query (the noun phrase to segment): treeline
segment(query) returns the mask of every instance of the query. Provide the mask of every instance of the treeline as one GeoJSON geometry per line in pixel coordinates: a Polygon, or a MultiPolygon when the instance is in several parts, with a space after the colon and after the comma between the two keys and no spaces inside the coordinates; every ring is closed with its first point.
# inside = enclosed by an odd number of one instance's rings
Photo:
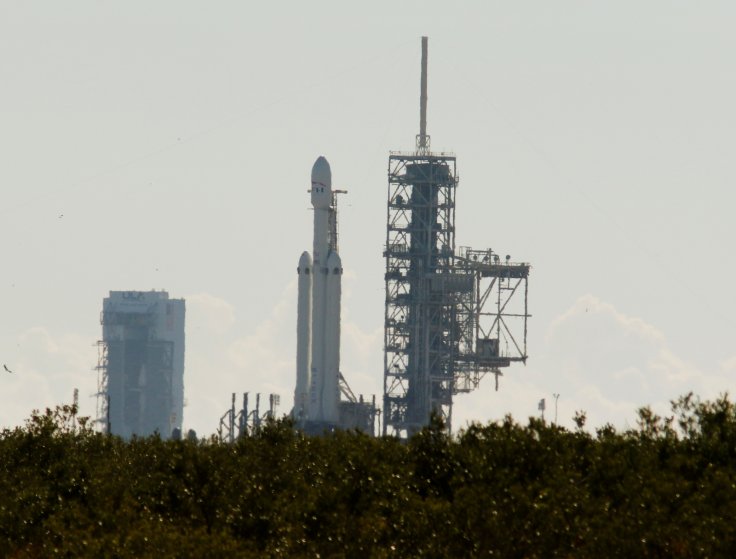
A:
{"type": "Polygon", "coordinates": [[[736,557],[736,407],[726,396],[712,402],[699,402],[690,394],[673,403],[672,417],[658,417],[648,409],[639,410],[639,427],[622,433],[607,425],[592,434],[583,429],[584,415],[578,414],[573,432],[532,418],[525,426],[508,417],[503,422],[472,426],[451,439],[437,421],[407,442],[346,432],[309,438],[299,433],[285,420],[267,424],[257,435],[229,444],[210,441],[163,441],[155,437],[127,441],[93,432],[70,406],[33,415],[25,427],[0,433],[0,556],[5,557],[499,557],[736,557]]]}

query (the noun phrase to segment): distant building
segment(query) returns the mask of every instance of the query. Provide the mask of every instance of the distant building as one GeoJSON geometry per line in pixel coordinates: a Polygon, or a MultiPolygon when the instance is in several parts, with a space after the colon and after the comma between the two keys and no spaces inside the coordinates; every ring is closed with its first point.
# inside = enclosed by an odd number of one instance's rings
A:
{"type": "Polygon", "coordinates": [[[185,303],[184,299],[170,299],[166,291],[111,291],[109,297],[104,299],[101,321],[103,332],[98,365],[99,377],[98,419],[104,426],[105,431],[128,438],[134,435],[145,436],[158,432],[163,438],[170,438],[176,429],[181,433],[183,411],[184,335],[185,303]]]}

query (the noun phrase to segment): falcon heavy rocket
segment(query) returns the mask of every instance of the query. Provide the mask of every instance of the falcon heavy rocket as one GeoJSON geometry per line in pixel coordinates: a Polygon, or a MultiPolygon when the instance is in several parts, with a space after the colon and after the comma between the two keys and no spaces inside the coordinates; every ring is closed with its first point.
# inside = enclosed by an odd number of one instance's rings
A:
{"type": "Polygon", "coordinates": [[[298,421],[334,427],[340,421],[339,410],[340,306],[342,265],[337,249],[337,232],[335,194],[331,186],[331,169],[326,159],[320,156],[313,165],[311,175],[311,201],[314,211],[314,231],[312,256],[306,250],[301,256],[298,267],[297,352],[296,364],[297,374],[293,414],[298,421]]]}

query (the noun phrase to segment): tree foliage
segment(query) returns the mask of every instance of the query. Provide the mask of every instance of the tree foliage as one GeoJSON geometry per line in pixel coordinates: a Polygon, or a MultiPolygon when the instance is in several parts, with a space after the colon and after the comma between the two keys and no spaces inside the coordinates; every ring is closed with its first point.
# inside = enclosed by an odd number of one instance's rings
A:
{"type": "Polygon", "coordinates": [[[437,419],[406,443],[392,438],[372,438],[356,432],[338,432],[318,437],[303,436],[286,420],[270,422],[257,435],[229,444],[211,440],[164,441],[157,437],[122,439],[97,433],[69,406],[34,414],[24,427],[0,432],[0,556],[9,557],[285,556],[302,557],[724,557],[736,556],[736,408],[726,395],[712,402],[700,402],[691,393],[673,402],[670,417],[661,417],[647,408],[640,409],[637,429],[621,432],[606,424],[593,434],[584,429],[585,413],[577,412],[574,432],[533,418],[524,426],[507,417],[498,423],[474,424],[451,439],[437,419]]]}

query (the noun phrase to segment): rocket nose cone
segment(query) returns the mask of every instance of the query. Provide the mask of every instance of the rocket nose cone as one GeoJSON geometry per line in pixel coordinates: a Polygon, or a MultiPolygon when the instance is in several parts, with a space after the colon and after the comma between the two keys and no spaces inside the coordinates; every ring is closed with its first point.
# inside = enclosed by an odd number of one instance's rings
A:
{"type": "Polygon", "coordinates": [[[325,157],[321,156],[314,163],[311,174],[311,181],[313,185],[316,184],[330,188],[331,188],[331,171],[330,166],[325,157]]]}
{"type": "Polygon", "coordinates": [[[308,251],[304,251],[301,256],[299,260],[299,267],[303,269],[306,268],[311,268],[312,264],[312,260],[311,256],[308,251]]]}
{"type": "Polygon", "coordinates": [[[330,252],[326,262],[326,266],[330,273],[338,274],[342,274],[342,265],[341,258],[339,254],[335,252],[330,252]]]}

